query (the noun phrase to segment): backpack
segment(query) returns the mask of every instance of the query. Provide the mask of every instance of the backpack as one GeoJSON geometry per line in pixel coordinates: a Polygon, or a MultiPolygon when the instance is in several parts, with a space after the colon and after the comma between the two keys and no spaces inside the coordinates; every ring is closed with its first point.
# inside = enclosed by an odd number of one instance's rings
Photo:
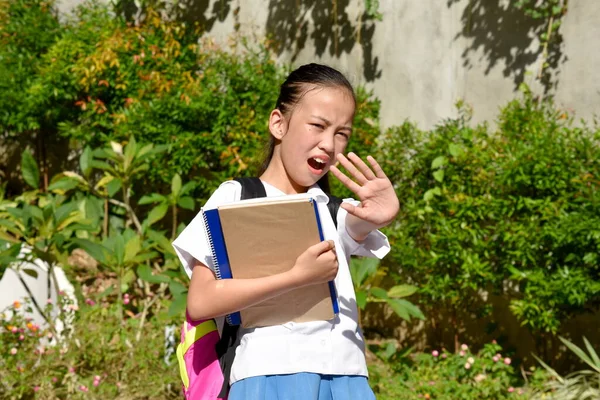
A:
{"type": "MultiPolygon", "coordinates": [[[[185,400],[208,400],[227,399],[231,367],[234,359],[239,326],[232,326],[225,321],[221,335],[219,335],[215,319],[192,321],[186,310],[186,320],[183,324],[181,332],[181,341],[177,348],[177,356],[185,400]]],[[[259,178],[235,178],[242,185],[241,200],[266,197],[266,191],[259,178]]],[[[336,197],[329,195],[328,209],[337,227],[337,221],[336,216],[342,200],[336,197]]]]}

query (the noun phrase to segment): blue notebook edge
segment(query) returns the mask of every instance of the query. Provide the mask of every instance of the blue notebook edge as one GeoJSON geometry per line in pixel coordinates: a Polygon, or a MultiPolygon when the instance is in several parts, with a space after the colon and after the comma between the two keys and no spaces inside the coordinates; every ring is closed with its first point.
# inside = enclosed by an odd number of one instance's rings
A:
{"type": "MultiPolygon", "coordinates": [[[[213,258],[213,265],[215,269],[215,274],[219,280],[222,279],[231,279],[232,275],[225,242],[222,230],[219,214],[217,209],[203,211],[205,226],[213,258]]],[[[231,325],[241,325],[241,315],[239,312],[235,312],[226,316],[227,322],[231,325]]]]}
{"type": "MultiPolygon", "coordinates": [[[[337,298],[337,292],[335,287],[335,283],[332,281],[328,281],[333,310],[335,315],[339,314],[339,306],[337,298]]],[[[320,215],[318,208],[317,203],[313,198],[311,201],[313,205],[315,212],[318,230],[319,231],[320,241],[325,241],[321,222],[320,215]]]]}

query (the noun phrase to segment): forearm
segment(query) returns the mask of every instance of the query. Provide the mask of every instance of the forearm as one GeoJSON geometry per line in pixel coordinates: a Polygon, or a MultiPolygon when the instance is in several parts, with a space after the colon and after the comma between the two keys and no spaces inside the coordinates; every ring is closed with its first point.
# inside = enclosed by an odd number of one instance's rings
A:
{"type": "Polygon", "coordinates": [[[291,273],[288,272],[261,278],[247,279],[229,279],[205,281],[200,285],[192,285],[188,294],[187,305],[190,316],[193,320],[206,319],[222,316],[239,311],[284,293],[298,287],[291,273]]]}

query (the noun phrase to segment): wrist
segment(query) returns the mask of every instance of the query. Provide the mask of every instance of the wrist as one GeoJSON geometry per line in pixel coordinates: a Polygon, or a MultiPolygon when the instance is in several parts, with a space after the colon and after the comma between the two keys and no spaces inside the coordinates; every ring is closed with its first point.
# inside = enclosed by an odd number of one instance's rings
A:
{"type": "Polygon", "coordinates": [[[374,230],[378,228],[371,223],[360,219],[352,214],[347,214],[345,224],[346,231],[351,238],[358,242],[362,241],[374,230]]]}

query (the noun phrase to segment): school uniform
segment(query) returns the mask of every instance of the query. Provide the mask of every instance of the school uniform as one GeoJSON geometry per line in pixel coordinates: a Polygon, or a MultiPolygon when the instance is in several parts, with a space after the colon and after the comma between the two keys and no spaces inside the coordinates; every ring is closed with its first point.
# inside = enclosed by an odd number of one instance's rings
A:
{"type": "MultiPolygon", "coordinates": [[[[230,376],[231,390],[229,400],[313,399],[324,400],[375,399],[368,385],[364,339],[358,325],[358,310],[348,263],[351,255],[382,258],[391,250],[386,235],[374,230],[359,244],[347,233],[345,225],[346,211],[340,207],[337,216],[337,229],[327,208],[328,196],[315,184],[307,192],[316,199],[321,219],[324,238],[335,242],[339,265],[339,270],[335,282],[340,312],[333,320],[298,323],[290,322],[281,325],[247,329],[239,328],[239,343],[230,376]]],[[[199,213],[172,244],[189,276],[195,259],[214,270],[213,263],[201,213],[199,213]]],[[[229,181],[221,184],[203,207],[208,209],[239,200],[242,186],[236,181],[229,181]]],[[[278,189],[263,182],[268,197],[285,195],[278,189]]],[[[353,204],[358,204],[356,200],[344,199],[353,204]]]]}

